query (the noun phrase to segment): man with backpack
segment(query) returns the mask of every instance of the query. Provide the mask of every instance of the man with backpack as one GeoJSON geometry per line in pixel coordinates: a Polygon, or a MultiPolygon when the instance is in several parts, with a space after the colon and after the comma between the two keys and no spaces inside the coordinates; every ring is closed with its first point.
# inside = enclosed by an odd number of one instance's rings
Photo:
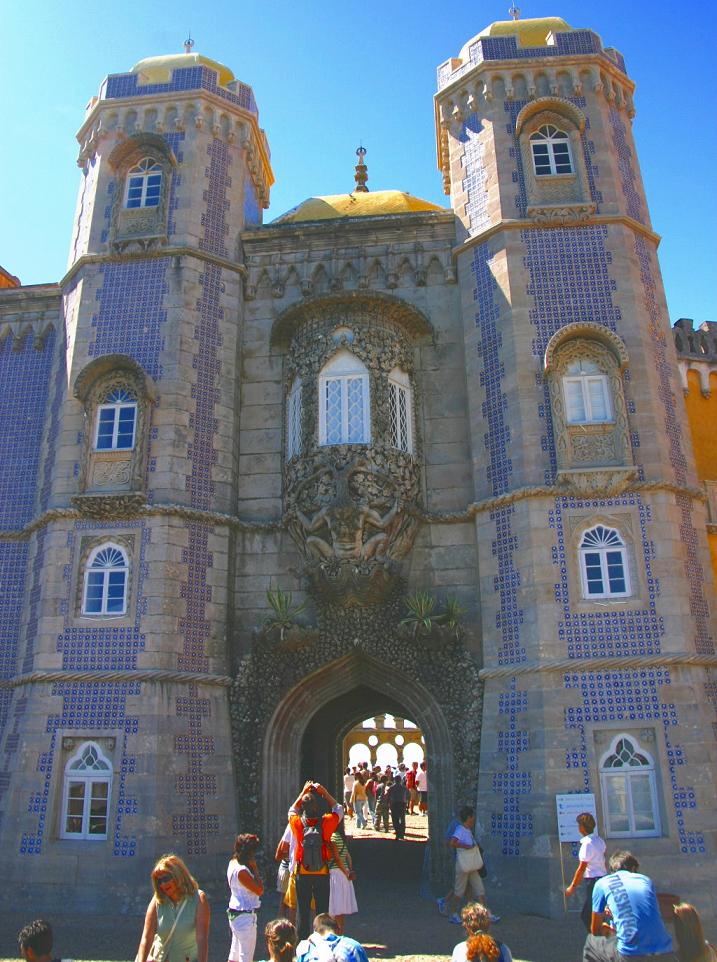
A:
{"type": "Polygon", "coordinates": [[[325,787],[317,783],[307,781],[289,811],[289,824],[296,842],[296,875],[297,931],[300,939],[309,937],[311,922],[311,900],[314,899],[317,914],[328,913],[330,887],[329,862],[331,855],[330,838],[344,815],[342,808],[325,787]],[[322,815],[321,798],[331,810],[322,815]]]}

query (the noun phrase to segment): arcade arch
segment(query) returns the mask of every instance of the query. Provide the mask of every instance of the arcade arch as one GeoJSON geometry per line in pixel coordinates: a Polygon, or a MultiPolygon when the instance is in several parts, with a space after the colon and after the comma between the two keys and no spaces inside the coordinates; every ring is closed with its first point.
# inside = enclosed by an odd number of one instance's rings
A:
{"type": "Polygon", "coordinates": [[[442,879],[450,877],[449,853],[442,841],[444,828],[450,819],[453,806],[453,749],[446,717],[435,697],[415,679],[364,653],[351,653],[304,677],[280,702],[268,724],[262,751],[263,834],[268,839],[279,838],[285,824],[287,808],[306,778],[320,781],[340,797],[343,762],[343,740],[348,733],[365,718],[387,712],[412,719],[425,736],[426,758],[430,775],[429,840],[434,877],[442,879]]]}

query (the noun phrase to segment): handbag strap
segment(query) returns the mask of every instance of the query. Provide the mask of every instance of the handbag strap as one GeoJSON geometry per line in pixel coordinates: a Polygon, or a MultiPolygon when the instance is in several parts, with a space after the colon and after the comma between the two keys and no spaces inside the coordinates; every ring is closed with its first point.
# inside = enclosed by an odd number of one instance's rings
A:
{"type": "Polygon", "coordinates": [[[163,954],[166,955],[167,946],[168,946],[172,938],[179,920],[186,905],[188,900],[186,897],[182,903],[177,913],[173,924],[167,938],[163,940],[163,954]]]}

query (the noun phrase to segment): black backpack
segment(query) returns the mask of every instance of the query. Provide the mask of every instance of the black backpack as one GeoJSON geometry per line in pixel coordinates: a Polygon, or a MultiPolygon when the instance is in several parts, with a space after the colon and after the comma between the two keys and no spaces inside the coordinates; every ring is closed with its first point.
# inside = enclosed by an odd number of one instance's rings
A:
{"type": "Polygon", "coordinates": [[[309,872],[319,872],[326,865],[323,855],[323,840],[321,828],[321,819],[314,825],[310,825],[305,817],[302,816],[303,834],[303,849],[302,864],[303,868],[309,872]]]}

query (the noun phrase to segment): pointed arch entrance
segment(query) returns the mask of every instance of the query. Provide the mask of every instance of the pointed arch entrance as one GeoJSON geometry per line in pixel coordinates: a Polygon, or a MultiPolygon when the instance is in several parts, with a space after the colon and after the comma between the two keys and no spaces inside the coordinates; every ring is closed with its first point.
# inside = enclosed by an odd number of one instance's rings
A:
{"type": "Polygon", "coordinates": [[[431,847],[431,875],[443,883],[450,874],[449,852],[443,841],[443,834],[454,807],[453,748],[448,724],[441,706],[428,689],[396,668],[363,652],[352,652],[306,676],[289,691],[277,707],[267,726],[261,759],[264,838],[278,838],[285,825],[287,809],[306,778],[311,777],[324,782],[331,791],[339,791],[342,764],[341,747],[344,735],[361,720],[380,711],[390,711],[412,719],[424,733],[429,776],[429,843],[431,847]]]}

